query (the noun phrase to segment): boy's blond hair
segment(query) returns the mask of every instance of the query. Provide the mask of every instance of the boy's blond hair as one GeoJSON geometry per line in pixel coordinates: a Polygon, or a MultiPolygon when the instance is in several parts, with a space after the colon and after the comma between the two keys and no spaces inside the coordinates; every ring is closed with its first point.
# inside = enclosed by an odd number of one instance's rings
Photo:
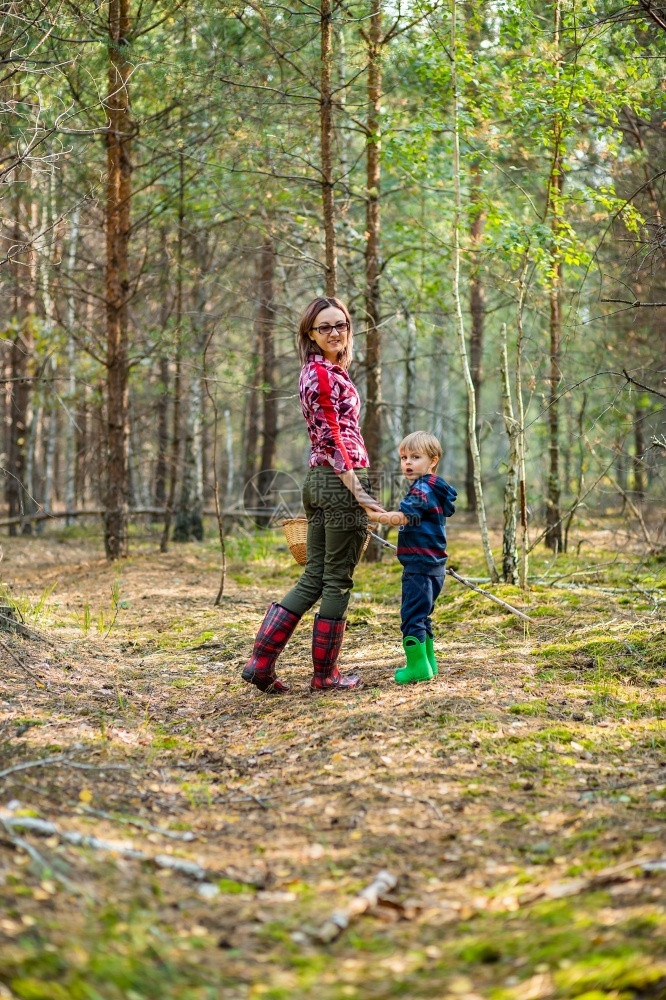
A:
{"type": "Polygon", "coordinates": [[[407,435],[400,443],[398,447],[398,451],[411,450],[422,452],[430,459],[436,459],[438,463],[442,459],[443,452],[441,444],[435,436],[425,431],[416,431],[407,435]]]}

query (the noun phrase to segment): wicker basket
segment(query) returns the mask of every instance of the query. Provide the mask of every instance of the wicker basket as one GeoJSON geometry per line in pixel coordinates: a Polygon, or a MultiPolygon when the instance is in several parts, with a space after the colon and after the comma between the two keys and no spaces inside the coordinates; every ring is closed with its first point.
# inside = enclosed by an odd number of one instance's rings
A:
{"type": "MultiPolygon", "coordinates": [[[[284,520],[282,523],[288,546],[294,558],[299,565],[305,566],[307,558],[307,534],[308,522],[306,518],[295,518],[284,520]]],[[[360,556],[362,556],[368,545],[370,538],[370,527],[368,530],[363,548],[360,556]]]]}

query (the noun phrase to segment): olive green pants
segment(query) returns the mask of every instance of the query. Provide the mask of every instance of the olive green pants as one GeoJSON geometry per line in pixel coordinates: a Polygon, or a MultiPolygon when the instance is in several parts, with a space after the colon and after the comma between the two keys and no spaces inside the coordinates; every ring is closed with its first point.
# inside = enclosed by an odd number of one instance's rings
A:
{"type": "MultiPolygon", "coordinates": [[[[303,487],[302,498],[308,522],[307,545],[307,562],[303,573],[296,585],[278,602],[286,609],[302,617],[321,597],[319,613],[324,619],[344,619],[349,602],[354,570],[360,558],[367,532],[368,516],[330,465],[310,467],[303,487]]],[[[355,469],[356,473],[365,489],[369,489],[368,469],[355,469]]]]}

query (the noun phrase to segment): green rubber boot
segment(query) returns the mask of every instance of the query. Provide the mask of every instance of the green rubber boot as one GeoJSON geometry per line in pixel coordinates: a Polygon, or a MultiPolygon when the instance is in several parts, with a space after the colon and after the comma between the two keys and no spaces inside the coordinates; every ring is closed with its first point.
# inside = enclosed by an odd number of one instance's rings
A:
{"type": "Polygon", "coordinates": [[[426,652],[426,644],[411,636],[406,636],[403,640],[403,646],[407,660],[406,666],[397,670],[395,674],[395,681],[400,684],[413,683],[432,679],[433,673],[426,652]]]}
{"type": "Polygon", "coordinates": [[[434,646],[434,641],[432,637],[426,636],[425,644],[426,646],[426,654],[432,671],[433,677],[438,675],[438,666],[434,646]]]}

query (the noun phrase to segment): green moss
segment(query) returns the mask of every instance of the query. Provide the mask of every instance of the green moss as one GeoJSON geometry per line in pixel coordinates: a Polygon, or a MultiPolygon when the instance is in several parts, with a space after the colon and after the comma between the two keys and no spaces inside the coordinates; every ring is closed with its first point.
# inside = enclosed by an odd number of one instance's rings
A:
{"type": "Polygon", "coordinates": [[[591,956],[580,959],[567,969],[557,971],[554,977],[556,985],[563,991],[565,996],[579,997],[582,992],[592,990],[620,990],[629,989],[633,991],[644,990],[661,982],[666,976],[666,962],[654,960],[641,954],[629,945],[617,947],[625,954],[617,955],[604,955],[597,952],[591,956]]]}
{"type": "Polygon", "coordinates": [[[254,891],[253,887],[244,883],[240,883],[228,878],[221,878],[215,883],[223,894],[249,894],[254,891]]]}
{"type": "Polygon", "coordinates": [[[547,705],[544,699],[535,699],[534,701],[523,703],[517,703],[509,706],[508,711],[511,714],[521,716],[537,716],[543,714],[547,711],[547,705]]]}

